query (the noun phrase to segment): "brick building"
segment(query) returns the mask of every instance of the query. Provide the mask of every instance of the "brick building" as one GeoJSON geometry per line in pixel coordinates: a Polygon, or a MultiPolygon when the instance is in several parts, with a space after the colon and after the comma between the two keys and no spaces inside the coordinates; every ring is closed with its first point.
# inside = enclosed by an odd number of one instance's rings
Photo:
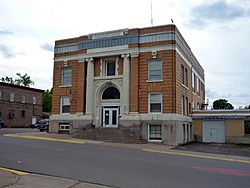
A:
{"type": "MultiPolygon", "coordinates": [[[[55,42],[52,106],[52,115],[50,118],[50,132],[58,132],[62,130],[69,129],[70,133],[75,134],[86,131],[91,127],[98,129],[114,128],[123,130],[136,137],[145,140],[155,142],[162,142],[166,144],[176,145],[192,140],[192,124],[191,113],[192,109],[201,109],[205,98],[205,86],[204,71],[192,52],[190,48],[175,25],[164,25],[154,27],[116,30],[91,34],[74,38],[59,40],[55,42]]],[[[114,134],[108,137],[116,136],[114,134]]]]}
{"type": "Polygon", "coordinates": [[[238,143],[250,144],[250,110],[201,110],[195,110],[192,115],[193,121],[193,133],[195,141],[209,143],[235,143],[240,144],[238,143]]]}
{"type": "Polygon", "coordinates": [[[0,117],[2,117],[5,123],[5,127],[29,127],[41,118],[42,114],[42,96],[43,90],[32,88],[11,84],[0,82],[0,117]]]}

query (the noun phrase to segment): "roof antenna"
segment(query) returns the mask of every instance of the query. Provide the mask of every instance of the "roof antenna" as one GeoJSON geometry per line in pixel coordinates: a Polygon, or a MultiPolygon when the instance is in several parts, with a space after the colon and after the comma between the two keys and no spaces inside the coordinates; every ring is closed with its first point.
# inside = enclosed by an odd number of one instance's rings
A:
{"type": "Polygon", "coordinates": [[[153,17],[152,4],[152,0],[151,2],[151,24],[153,27],[153,17]]]}

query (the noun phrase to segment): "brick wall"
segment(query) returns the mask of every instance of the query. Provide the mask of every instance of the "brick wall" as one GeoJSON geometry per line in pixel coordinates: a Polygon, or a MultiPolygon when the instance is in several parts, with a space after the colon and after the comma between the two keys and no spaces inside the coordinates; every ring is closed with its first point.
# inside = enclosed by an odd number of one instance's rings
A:
{"type": "Polygon", "coordinates": [[[174,109],[173,106],[173,102],[172,98],[174,97],[173,95],[172,88],[174,87],[173,82],[173,67],[174,65],[172,57],[172,52],[170,51],[158,51],[157,54],[157,58],[162,60],[162,77],[163,81],[161,82],[147,82],[148,80],[148,61],[153,58],[152,57],[152,53],[151,52],[147,53],[140,53],[139,56],[139,112],[142,113],[147,113],[148,111],[148,93],[151,92],[162,92],[162,105],[163,113],[173,113],[174,109]]]}
{"type": "Polygon", "coordinates": [[[37,117],[37,121],[41,118],[42,114],[42,95],[43,91],[42,90],[38,91],[33,90],[25,89],[25,87],[17,87],[10,84],[6,85],[0,85],[1,96],[0,101],[0,115],[3,119],[5,122],[5,127],[29,127],[32,123],[32,117],[37,117]],[[14,101],[10,103],[10,93],[14,93],[14,101]],[[33,97],[36,97],[36,104],[33,104],[33,97]],[[25,102],[21,100],[24,95],[25,97],[25,102]]]}
{"type": "Polygon", "coordinates": [[[62,70],[64,67],[64,62],[56,62],[54,63],[53,84],[52,107],[52,114],[59,114],[60,112],[60,97],[63,96],[70,96],[70,90],[73,96],[73,100],[70,108],[70,112],[73,113],[80,112],[84,112],[84,108],[85,104],[84,100],[85,96],[85,86],[86,80],[85,71],[86,67],[85,63],[81,62],[80,63],[76,60],[71,60],[69,61],[68,62],[68,67],[72,68],[72,85],[66,87],[61,85],[62,70]]]}

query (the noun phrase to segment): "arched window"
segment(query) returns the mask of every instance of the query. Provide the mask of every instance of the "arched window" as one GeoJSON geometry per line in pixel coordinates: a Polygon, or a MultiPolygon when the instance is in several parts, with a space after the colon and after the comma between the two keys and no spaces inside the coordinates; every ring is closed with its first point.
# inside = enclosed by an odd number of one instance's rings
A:
{"type": "Polygon", "coordinates": [[[102,99],[120,99],[120,93],[118,89],[114,87],[110,87],[108,88],[103,92],[102,99]]]}

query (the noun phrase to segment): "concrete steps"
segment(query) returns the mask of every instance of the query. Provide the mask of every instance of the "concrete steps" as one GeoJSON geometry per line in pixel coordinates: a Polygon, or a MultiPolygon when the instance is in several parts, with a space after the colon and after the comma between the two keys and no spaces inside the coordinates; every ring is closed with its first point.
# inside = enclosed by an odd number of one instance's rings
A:
{"type": "Polygon", "coordinates": [[[104,141],[109,142],[128,143],[132,143],[136,144],[143,143],[147,143],[147,141],[143,140],[140,138],[139,138],[134,134],[125,129],[117,128],[90,128],[86,129],[83,129],[74,134],[73,136],[77,138],[92,140],[104,141]]]}

